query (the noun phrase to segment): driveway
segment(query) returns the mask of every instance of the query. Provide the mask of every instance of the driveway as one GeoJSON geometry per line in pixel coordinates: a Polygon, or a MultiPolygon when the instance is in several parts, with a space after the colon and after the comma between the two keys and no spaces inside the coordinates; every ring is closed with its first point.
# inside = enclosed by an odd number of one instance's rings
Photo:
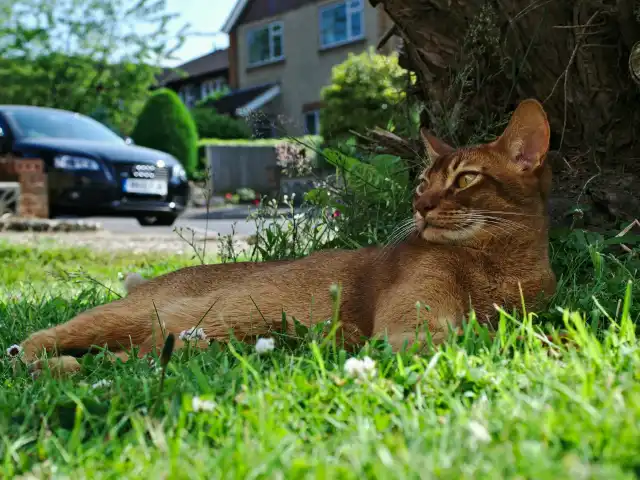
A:
{"type": "MultiPolygon", "coordinates": [[[[254,221],[247,221],[248,207],[215,208],[208,212],[203,208],[188,209],[171,227],[141,227],[136,219],[123,217],[83,217],[82,220],[88,220],[100,223],[102,228],[97,231],[71,232],[35,232],[30,234],[20,231],[8,231],[0,233],[0,240],[32,245],[42,244],[72,247],[88,247],[95,250],[118,251],[123,250],[132,253],[140,253],[152,251],[181,254],[192,252],[194,244],[201,250],[206,243],[206,252],[212,256],[219,248],[217,238],[235,233],[234,243],[237,252],[244,250],[248,251],[247,236],[254,234],[256,229],[254,221]],[[175,230],[176,229],[189,228],[194,230],[194,235],[189,231],[182,231],[183,239],[175,230]]],[[[282,219],[266,220],[267,223],[275,221],[282,222],[287,221],[282,219]]],[[[283,208],[282,213],[287,212],[283,208]]]]}
{"type": "Polygon", "coordinates": [[[186,227],[194,229],[197,233],[204,234],[205,231],[222,235],[227,235],[232,233],[232,227],[235,223],[235,233],[241,235],[250,235],[255,233],[255,225],[253,221],[248,222],[244,219],[208,219],[199,217],[193,218],[189,214],[193,212],[186,211],[171,227],[161,226],[150,226],[144,227],[140,226],[136,219],[132,218],[104,217],[91,217],[90,219],[94,221],[100,222],[104,230],[114,233],[131,234],[169,234],[173,232],[175,228],[186,227]]]}
{"type": "Polygon", "coordinates": [[[148,235],[173,233],[175,228],[186,227],[194,229],[198,234],[211,233],[216,233],[220,235],[230,235],[234,226],[236,235],[251,235],[255,233],[255,222],[246,220],[249,211],[246,207],[220,208],[210,210],[208,214],[205,208],[191,208],[178,218],[174,225],[170,227],[162,226],[153,226],[141,227],[135,218],[123,217],[88,217],[84,219],[99,222],[105,231],[120,234],[143,234],[148,235]]]}

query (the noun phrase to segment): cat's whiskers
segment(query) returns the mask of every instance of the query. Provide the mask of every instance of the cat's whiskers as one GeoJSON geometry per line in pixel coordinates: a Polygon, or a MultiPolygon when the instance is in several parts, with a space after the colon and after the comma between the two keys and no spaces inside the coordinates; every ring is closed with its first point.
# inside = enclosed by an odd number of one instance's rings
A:
{"type": "Polygon", "coordinates": [[[498,217],[496,217],[485,215],[479,215],[475,214],[477,215],[470,217],[480,219],[491,225],[498,225],[506,228],[509,230],[519,230],[522,232],[526,232],[531,230],[531,227],[525,224],[520,223],[498,217]]]}
{"type": "Polygon", "coordinates": [[[375,257],[374,262],[383,259],[392,249],[392,247],[398,244],[407,238],[409,234],[416,230],[415,220],[413,216],[401,221],[392,232],[386,242],[381,248],[379,254],[375,257]]]}
{"type": "Polygon", "coordinates": [[[545,218],[545,214],[530,214],[519,212],[500,211],[492,210],[474,209],[470,210],[477,213],[495,214],[516,216],[531,217],[545,218]]]}
{"type": "Polygon", "coordinates": [[[469,223],[474,224],[478,227],[482,227],[482,231],[489,233],[495,237],[495,233],[490,231],[488,227],[499,230],[502,234],[507,235],[514,233],[518,230],[523,232],[529,229],[527,226],[510,220],[498,217],[480,214],[473,211],[469,211],[467,212],[456,212],[448,215],[448,218],[458,223],[469,223]]]}
{"type": "Polygon", "coordinates": [[[476,217],[471,220],[482,224],[486,232],[490,228],[498,231],[502,234],[506,235],[510,235],[519,232],[523,232],[527,230],[523,226],[513,223],[502,222],[498,219],[483,217],[476,217]]]}
{"type": "Polygon", "coordinates": [[[479,219],[512,226],[516,228],[520,228],[526,230],[530,229],[530,226],[512,220],[490,215],[484,214],[479,214],[474,212],[470,212],[465,214],[466,218],[475,219],[479,219]]]}
{"type": "Polygon", "coordinates": [[[413,217],[404,220],[393,230],[386,243],[385,247],[396,244],[405,239],[408,234],[415,228],[415,221],[413,217]]]}

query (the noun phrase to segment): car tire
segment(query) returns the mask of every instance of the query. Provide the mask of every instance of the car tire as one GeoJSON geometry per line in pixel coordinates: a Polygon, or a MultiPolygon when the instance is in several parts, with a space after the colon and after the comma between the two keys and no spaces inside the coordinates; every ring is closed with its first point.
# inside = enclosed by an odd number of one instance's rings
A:
{"type": "Polygon", "coordinates": [[[175,222],[177,218],[177,214],[156,214],[154,215],[140,216],[136,218],[141,226],[172,226],[175,222]]]}

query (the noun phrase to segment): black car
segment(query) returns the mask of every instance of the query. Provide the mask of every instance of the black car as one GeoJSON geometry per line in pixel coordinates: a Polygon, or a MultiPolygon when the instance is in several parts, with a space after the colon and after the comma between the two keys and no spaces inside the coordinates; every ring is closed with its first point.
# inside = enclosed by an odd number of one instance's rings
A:
{"type": "Polygon", "coordinates": [[[19,157],[43,159],[47,167],[51,216],[66,215],[111,215],[136,217],[141,225],[171,225],[184,210],[188,202],[189,188],[184,168],[174,157],[164,152],[132,145],[132,141],[123,139],[101,123],[80,114],[62,110],[28,106],[0,106],[0,154],[12,154],[19,157]]]}

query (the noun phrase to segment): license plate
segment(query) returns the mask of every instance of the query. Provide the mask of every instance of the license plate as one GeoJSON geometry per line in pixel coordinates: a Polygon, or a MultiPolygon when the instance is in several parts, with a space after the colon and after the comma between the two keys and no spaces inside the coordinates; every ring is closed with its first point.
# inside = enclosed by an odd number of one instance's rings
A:
{"type": "Polygon", "coordinates": [[[135,179],[129,178],[124,181],[123,190],[128,193],[158,195],[165,196],[168,191],[167,182],[159,180],[135,179]]]}

